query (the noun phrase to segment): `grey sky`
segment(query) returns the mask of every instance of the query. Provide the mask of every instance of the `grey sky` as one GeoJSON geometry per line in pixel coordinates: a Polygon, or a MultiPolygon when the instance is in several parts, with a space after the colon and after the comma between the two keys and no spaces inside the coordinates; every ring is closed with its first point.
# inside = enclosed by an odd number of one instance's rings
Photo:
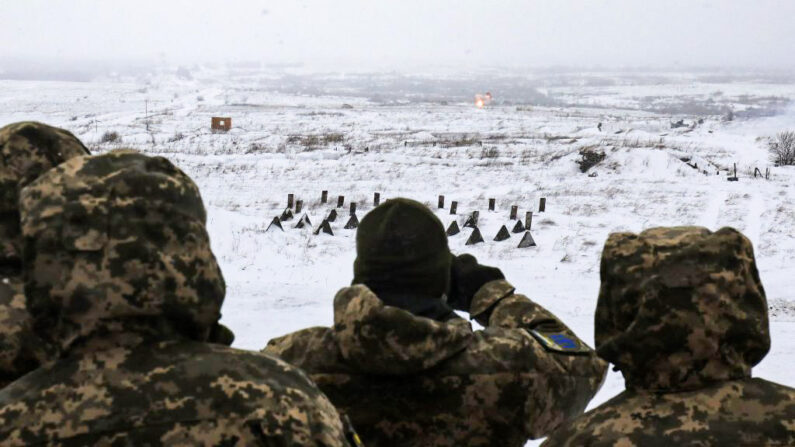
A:
{"type": "Polygon", "coordinates": [[[522,1],[412,0],[392,1],[370,0],[296,1],[114,0],[0,0],[0,57],[23,57],[46,61],[125,60],[178,63],[241,61],[260,61],[268,63],[300,63],[316,69],[350,70],[399,69],[413,70],[441,66],[468,68],[487,66],[545,66],[554,65],[620,67],[625,66],[795,68],[795,0],[548,0],[522,1]]]}

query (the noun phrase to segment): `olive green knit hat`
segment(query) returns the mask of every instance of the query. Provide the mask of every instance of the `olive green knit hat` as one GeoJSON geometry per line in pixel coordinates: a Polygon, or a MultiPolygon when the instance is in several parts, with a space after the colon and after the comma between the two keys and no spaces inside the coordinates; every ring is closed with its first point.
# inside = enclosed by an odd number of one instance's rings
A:
{"type": "Polygon", "coordinates": [[[357,258],[354,263],[354,277],[353,284],[364,284],[376,293],[407,293],[439,298],[446,293],[449,284],[451,259],[446,234],[442,223],[425,205],[409,199],[398,198],[387,201],[374,209],[363,218],[358,228],[356,239],[357,258]]]}

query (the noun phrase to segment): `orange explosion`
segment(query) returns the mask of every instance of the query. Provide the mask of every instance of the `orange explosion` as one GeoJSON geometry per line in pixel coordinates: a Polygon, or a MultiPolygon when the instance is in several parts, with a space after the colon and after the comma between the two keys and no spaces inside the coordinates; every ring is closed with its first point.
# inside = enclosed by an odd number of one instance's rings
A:
{"type": "Polygon", "coordinates": [[[492,96],[490,92],[486,92],[485,94],[481,94],[479,93],[475,95],[475,104],[477,108],[482,108],[489,104],[492,100],[492,96]]]}

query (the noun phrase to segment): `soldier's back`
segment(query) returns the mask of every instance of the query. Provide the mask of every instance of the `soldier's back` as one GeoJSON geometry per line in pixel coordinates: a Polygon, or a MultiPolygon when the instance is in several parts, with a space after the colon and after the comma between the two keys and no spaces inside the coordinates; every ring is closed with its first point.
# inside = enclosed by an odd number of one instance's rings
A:
{"type": "Polygon", "coordinates": [[[552,355],[523,329],[492,326],[474,332],[467,321],[457,317],[444,322],[419,317],[385,304],[363,285],[341,289],[335,300],[335,328],[313,327],[271,340],[265,350],[303,369],[341,412],[348,415],[367,446],[523,446],[529,438],[539,438],[557,426],[581,413],[602,382],[604,364],[592,355],[552,355]]]}
{"type": "Polygon", "coordinates": [[[524,445],[527,438],[525,427],[530,416],[525,413],[529,402],[528,390],[533,388],[533,381],[542,379],[542,374],[520,364],[531,365],[533,354],[530,342],[514,331],[491,329],[474,333],[466,349],[428,369],[410,374],[372,374],[359,370],[342,357],[332,329],[316,327],[297,332],[275,342],[270,348],[277,351],[277,344],[291,348],[280,353],[284,358],[308,371],[311,377],[341,412],[349,416],[367,446],[457,446],[524,445]],[[504,349],[502,353],[494,349],[500,346],[504,349]]]}
{"type": "Polygon", "coordinates": [[[664,393],[625,391],[594,410],[585,414],[548,438],[543,446],[650,446],[698,446],[702,447],[725,446],[743,446],[754,447],[795,445],[795,389],[761,379],[755,378],[721,382],[698,390],[664,393]]]}
{"type": "Polygon", "coordinates": [[[0,392],[0,445],[289,445],[330,446],[342,445],[343,435],[338,413],[302,372],[271,356],[203,343],[181,341],[147,344],[132,348],[116,348],[79,352],[27,375],[0,392]]]}

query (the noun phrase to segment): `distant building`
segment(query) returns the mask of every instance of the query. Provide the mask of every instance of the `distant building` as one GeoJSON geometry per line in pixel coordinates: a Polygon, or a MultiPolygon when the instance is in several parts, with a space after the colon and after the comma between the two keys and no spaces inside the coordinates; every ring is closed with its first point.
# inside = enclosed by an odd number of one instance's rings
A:
{"type": "Polygon", "coordinates": [[[211,129],[214,131],[221,131],[225,132],[231,129],[232,122],[231,117],[212,117],[211,122],[211,129]]]}

